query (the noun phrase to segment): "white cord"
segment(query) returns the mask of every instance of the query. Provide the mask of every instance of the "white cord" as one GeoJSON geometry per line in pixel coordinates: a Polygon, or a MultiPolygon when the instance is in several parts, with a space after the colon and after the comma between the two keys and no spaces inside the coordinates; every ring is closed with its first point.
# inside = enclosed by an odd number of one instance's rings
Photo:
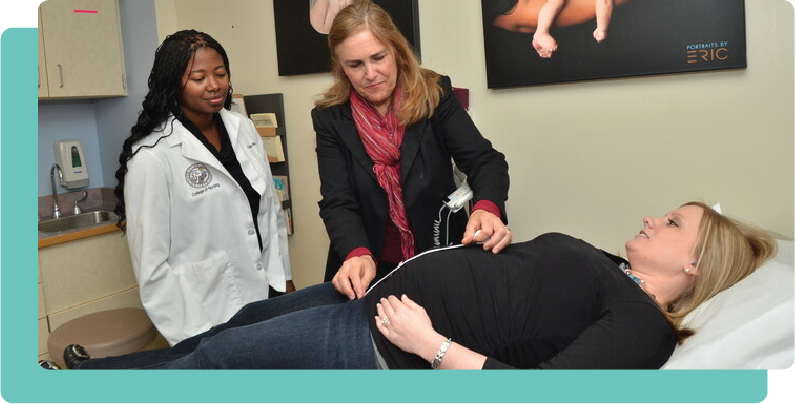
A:
{"type": "Polygon", "coordinates": [[[399,263],[396,268],[370,286],[365,295],[369,294],[372,289],[381,282],[389,277],[399,269],[406,263],[416,259],[424,255],[431,253],[443,251],[462,247],[464,245],[462,244],[453,245],[444,247],[430,250],[424,252],[416,255],[410,258],[399,263]]]}
{"type": "Polygon", "coordinates": [[[433,232],[434,232],[433,236],[434,248],[440,247],[440,233],[441,215],[442,211],[448,206],[443,203],[439,211],[438,215],[438,219],[434,221],[433,228],[433,232]]]}
{"type": "Polygon", "coordinates": [[[449,237],[449,227],[450,229],[449,223],[450,217],[453,212],[451,211],[452,210],[448,211],[446,227],[446,245],[448,245],[450,244],[449,237]]]}

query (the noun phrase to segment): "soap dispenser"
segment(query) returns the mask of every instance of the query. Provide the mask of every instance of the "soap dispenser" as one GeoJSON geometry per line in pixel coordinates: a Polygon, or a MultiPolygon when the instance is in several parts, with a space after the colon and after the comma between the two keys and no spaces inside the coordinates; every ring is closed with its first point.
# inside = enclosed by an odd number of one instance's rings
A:
{"type": "Polygon", "coordinates": [[[61,186],[69,189],[86,188],[89,184],[89,180],[85,157],[81,140],[75,139],[56,140],[53,144],[53,149],[55,157],[55,162],[62,168],[63,176],[60,181],[61,186]]]}

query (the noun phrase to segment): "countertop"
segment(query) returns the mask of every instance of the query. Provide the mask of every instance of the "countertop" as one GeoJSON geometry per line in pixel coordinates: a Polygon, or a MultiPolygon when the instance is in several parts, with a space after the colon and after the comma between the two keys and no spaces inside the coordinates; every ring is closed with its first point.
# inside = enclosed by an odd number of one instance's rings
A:
{"type": "Polygon", "coordinates": [[[38,247],[39,249],[58,244],[112,232],[119,231],[121,230],[116,226],[116,223],[108,223],[92,227],[68,232],[50,233],[45,233],[39,232],[38,241],[38,247]]]}

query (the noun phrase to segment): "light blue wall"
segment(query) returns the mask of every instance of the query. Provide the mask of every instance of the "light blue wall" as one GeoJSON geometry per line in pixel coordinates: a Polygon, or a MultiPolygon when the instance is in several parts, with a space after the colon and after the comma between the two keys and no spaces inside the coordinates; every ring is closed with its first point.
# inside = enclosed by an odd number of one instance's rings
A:
{"type": "MultiPolygon", "coordinates": [[[[39,196],[50,195],[49,169],[55,161],[52,146],[53,141],[63,139],[78,139],[82,141],[85,155],[85,163],[88,169],[89,177],[89,188],[102,187],[101,158],[97,142],[98,134],[93,104],[87,100],[81,101],[48,101],[39,103],[38,133],[39,147],[38,154],[39,196]]],[[[67,191],[55,183],[59,193],[67,191]]]]}
{"type": "MultiPolygon", "coordinates": [[[[54,161],[52,142],[59,139],[76,138],[83,142],[90,182],[89,188],[115,187],[116,181],[114,175],[118,167],[118,158],[123,142],[129,135],[129,131],[136,119],[147,88],[147,81],[158,40],[154,0],[120,0],[120,11],[127,78],[128,96],[89,100],[40,101],[38,122],[39,128],[39,178],[38,182],[39,196],[50,195],[49,169],[54,161]]],[[[59,194],[68,190],[57,185],[59,194]]]]}
{"type": "Polygon", "coordinates": [[[104,187],[116,187],[115,173],[119,166],[118,158],[124,141],[130,134],[130,129],[136,121],[145,95],[148,89],[147,83],[154,57],[154,53],[159,43],[154,0],[120,0],[120,9],[128,84],[128,96],[97,101],[95,107],[99,135],[98,148],[102,158],[102,171],[104,187]]]}

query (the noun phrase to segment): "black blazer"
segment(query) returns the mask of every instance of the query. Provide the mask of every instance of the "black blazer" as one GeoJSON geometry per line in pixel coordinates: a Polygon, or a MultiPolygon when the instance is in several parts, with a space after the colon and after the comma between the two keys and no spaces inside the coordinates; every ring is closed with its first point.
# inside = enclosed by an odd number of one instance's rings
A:
{"type": "MultiPolygon", "coordinates": [[[[451,161],[451,157],[459,169],[467,175],[467,180],[474,193],[473,201],[486,200],[494,202],[501,210],[503,223],[508,223],[504,203],[507,199],[509,186],[508,165],[503,154],[493,149],[490,142],[482,136],[467,113],[454,96],[449,78],[443,75],[439,81],[443,89],[443,95],[431,118],[424,119],[407,128],[401,146],[401,183],[408,219],[414,235],[417,254],[434,247],[434,222],[438,220],[443,200],[456,189],[451,161]]],[[[389,216],[387,195],[378,183],[373,170],[374,165],[359,137],[351,112],[350,102],[342,105],[323,109],[313,108],[312,116],[317,142],[316,148],[322,198],[319,202],[320,216],[324,221],[331,243],[326,271],[326,281],[334,276],[347,255],[357,247],[367,247],[373,254],[377,262],[380,257],[389,216]]],[[[450,244],[460,242],[467,223],[467,215],[463,209],[451,216],[448,230],[446,209],[441,212],[440,241],[443,246],[449,233],[450,244]]]]}

